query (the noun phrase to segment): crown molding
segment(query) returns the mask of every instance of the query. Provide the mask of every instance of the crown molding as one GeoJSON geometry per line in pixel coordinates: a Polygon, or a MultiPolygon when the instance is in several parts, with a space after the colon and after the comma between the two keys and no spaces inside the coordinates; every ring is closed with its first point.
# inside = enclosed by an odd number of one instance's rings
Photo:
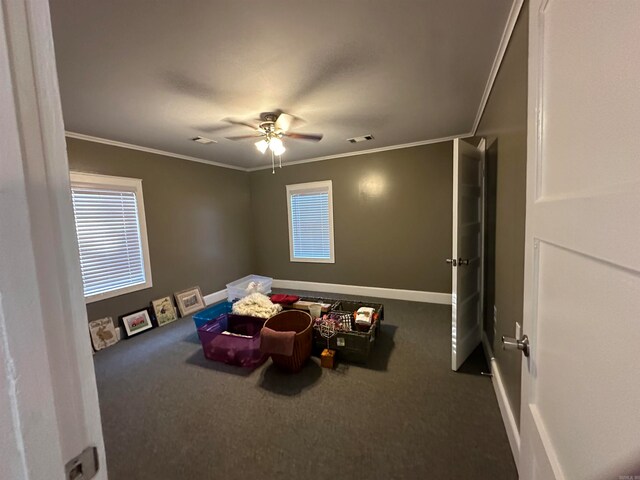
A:
{"type": "MultiPolygon", "coordinates": [[[[358,151],[312,158],[300,160],[283,162],[283,167],[295,165],[342,158],[362,155],[376,153],[393,150],[408,148],[425,145],[450,141],[457,138],[468,138],[472,136],[469,132],[463,134],[428,140],[382,147],[358,151]]],[[[255,167],[245,169],[249,172],[259,171],[272,168],[270,164],[265,166],[255,167]]]]}
{"type": "Polygon", "coordinates": [[[514,0],[503,33],[490,73],[478,110],[471,132],[471,136],[475,136],[494,84],[511,37],[520,12],[525,0],[514,0]]]}
{"type": "Polygon", "coordinates": [[[65,136],[71,138],[77,139],[114,146],[160,155],[211,165],[245,172],[248,171],[246,168],[222,163],[190,156],[175,153],[122,142],[87,135],[68,131],[65,131],[65,136]]]}
{"type": "MultiPolygon", "coordinates": [[[[127,143],[68,131],[66,131],[65,136],[71,138],[141,151],[148,153],[156,154],[230,169],[247,172],[251,172],[270,169],[271,165],[247,168],[231,165],[175,153],[127,143]]],[[[294,165],[349,157],[407,148],[444,142],[453,140],[457,138],[468,138],[474,136],[470,133],[463,133],[463,134],[409,143],[393,145],[382,147],[358,151],[299,160],[283,163],[283,167],[294,165]]]]}

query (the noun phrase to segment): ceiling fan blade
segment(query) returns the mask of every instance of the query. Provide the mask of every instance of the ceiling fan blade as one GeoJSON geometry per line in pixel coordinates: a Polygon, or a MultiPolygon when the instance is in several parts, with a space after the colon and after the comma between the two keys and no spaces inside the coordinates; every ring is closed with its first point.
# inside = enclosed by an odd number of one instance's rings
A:
{"type": "Polygon", "coordinates": [[[275,128],[284,132],[287,132],[290,128],[296,117],[283,112],[278,117],[275,123],[275,128]]]}
{"type": "Polygon", "coordinates": [[[317,142],[321,140],[323,138],[323,134],[308,133],[308,134],[299,133],[291,132],[286,132],[288,133],[284,133],[284,136],[295,139],[305,140],[317,142]]]}
{"type": "Polygon", "coordinates": [[[252,129],[257,130],[259,126],[243,121],[237,120],[230,118],[226,118],[222,120],[233,125],[239,125],[248,127],[252,129]]]}
{"type": "Polygon", "coordinates": [[[232,125],[206,124],[208,125],[201,125],[193,126],[194,129],[204,133],[215,133],[232,128],[232,125]]]}
{"type": "Polygon", "coordinates": [[[235,141],[239,140],[252,139],[257,139],[263,136],[257,132],[255,134],[247,135],[231,136],[225,137],[226,139],[235,141]]]}

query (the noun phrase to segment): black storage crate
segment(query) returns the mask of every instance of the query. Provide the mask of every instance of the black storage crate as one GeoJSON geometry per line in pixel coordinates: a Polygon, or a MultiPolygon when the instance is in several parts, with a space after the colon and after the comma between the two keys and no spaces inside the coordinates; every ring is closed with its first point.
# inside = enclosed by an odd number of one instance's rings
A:
{"type": "Polygon", "coordinates": [[[349,331],[337,331],[335,335],[328,339],[322,336],[317,328],[314,328],[314,346],[316,350],[320,351],[325,348],[329,348],[337,351],[337,356],[339,360],[357,363],[367,363],[376,338],[379,332],[381,323],[384,317],[384,308],[382,304],[344,300],[336,300],[329,313],[348,314],[352,316],[361,307],[370,307],[375,309],[374,316],[374,322],[367,331],[360,331],[355,329],[355,321],[353,324],[355,330],[349,331]]]}

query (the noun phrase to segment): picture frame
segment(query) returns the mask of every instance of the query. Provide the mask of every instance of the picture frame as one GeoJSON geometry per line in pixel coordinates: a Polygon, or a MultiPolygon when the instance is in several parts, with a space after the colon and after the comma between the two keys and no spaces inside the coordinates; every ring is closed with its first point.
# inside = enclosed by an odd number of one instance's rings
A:
{"type": "Polygon", "coordinates": [[[112,317],[106,317],[89,322],[89,328],[92,344],[95,351],[98,351],[111,346],[118,342],[119,340],[112,317]]]}
{"type": "Polygon", "coordinates": [[[152,307],[158,326],[160,327],[177,320],[178,318],[178,313],[171,297],[167,296],[162,298],[158,299],[152,301],[152,307]]]}
{"type": "Polygon", "coordinates": [[[144,308],[119,317],[124,327],[127,337],[130,337],[147,330],[153,328],[151,320],[149,308],[144,308]]]}
{"type": "Polygon", "coordinates": [[[174,294],[178,308],[182,317],[189,315],[205,308],[204,300],[199,286],[195,286],[174,294]]]}

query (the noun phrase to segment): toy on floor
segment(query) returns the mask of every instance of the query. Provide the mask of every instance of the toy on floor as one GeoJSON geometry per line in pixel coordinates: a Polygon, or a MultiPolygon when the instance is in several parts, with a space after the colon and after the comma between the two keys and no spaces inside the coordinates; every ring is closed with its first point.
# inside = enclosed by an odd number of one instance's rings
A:
{"type": "Polygon", "coordinates": [[[329,346],[329,341],[336,333],[336,326],[337,324],[335,320],[330,318],[326,315],[325,315],[320,319],[320,323],[318,325],[318,329],[321,336],[327,340],[327,346],[329,346]]]}
{"type": "Polygon", "coordinates": [[[328,349],[324,349],[322,353],[321,354],[321,366],[324,368],[333,369],[334,367],[335,351],[333,350],[328,349]]]}

